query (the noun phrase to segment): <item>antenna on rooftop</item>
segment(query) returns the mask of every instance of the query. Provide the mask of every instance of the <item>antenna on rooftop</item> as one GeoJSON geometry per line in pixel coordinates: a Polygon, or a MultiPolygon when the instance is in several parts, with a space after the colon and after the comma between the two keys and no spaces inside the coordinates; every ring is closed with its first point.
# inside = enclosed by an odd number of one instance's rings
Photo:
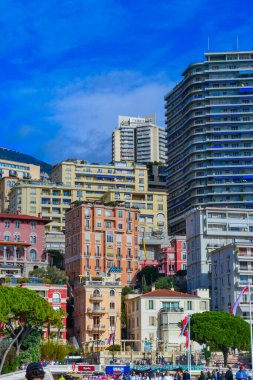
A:
{"type": "Polygon", "coordinates": [[[208,35],[207,42],[207,50],[210,51],[210,38],[208,35]]]}
{"type": "Polygon", "coordinates": [[[239,50],[239,38],[237,34],[236,41],[236,48],[238,52],[239,50]]]}

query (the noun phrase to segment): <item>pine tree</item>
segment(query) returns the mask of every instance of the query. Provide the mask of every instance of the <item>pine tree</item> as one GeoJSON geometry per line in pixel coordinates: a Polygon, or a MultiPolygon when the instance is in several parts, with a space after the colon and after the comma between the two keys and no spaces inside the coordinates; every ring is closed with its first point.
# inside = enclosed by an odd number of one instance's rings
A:
{"type": "Polygon", "coordinates": [[[145,276],[142,276],[142,280],[141,285],[143,295],[144,294],[148,292],[147,284],[145,276]]]}

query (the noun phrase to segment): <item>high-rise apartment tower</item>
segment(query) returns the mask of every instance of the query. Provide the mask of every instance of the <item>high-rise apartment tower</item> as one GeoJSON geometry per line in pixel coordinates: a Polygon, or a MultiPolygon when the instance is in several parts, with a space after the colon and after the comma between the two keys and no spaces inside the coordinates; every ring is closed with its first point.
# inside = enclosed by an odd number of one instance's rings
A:
{"type": "Polygon", "coordinates": [[[241,52],[206,53],[204,62],[190,64],[183,73],[184,79],[170,92],[165,96],[166,106],[166,112],[168,159],[168,192],[169,226],[171,232],[183,232],[185,228],[184,215],[189,209],[201,206],[206,206],[244,208],[253,208],[253,73],[253,51],[241,52]]]}
{"type": "Polygon", "coordinates": [[[156,119],[154,115],[144,117],[119,116],[117,129],[112,134],[112,160],[115,162],[122,162],[131,161],[140,163],[159,162],[166,163],[166,134],[165,129],[156,125],[156,119]]]}

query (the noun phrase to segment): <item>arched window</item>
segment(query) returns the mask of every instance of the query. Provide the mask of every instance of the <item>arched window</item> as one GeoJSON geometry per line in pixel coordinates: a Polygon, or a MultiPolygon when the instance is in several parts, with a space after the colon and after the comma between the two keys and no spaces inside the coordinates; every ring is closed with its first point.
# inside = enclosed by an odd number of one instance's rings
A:
{"type": "Polygon", "coordinates": [[[11,181],[9,179],[7,182],[7,187],[11,187],[11,181]]]}
{"type": "Polygon", "coordinates": [[[111,289],[110,292],[110,296],[113,297],[115,296],[115,290],[111,289]]]}
{"type": "Polygon", "coordinates": [[[115,309],[115,304],[116,303],[112,302],[110,304],[110,309],[115,309]]]}
{"type": "Polygon", "coordinates": [[[165,215],[163,213],[159,213],[157,214],[157,218],[159,221],[163,221],[165,219],[165,215]]]}
{"type": "Polygon", "coordinates": [[[29,253],[30,261],[35,261],[36,259],[36,250],[35,249],[31,249],[29,253]]]}
{"type": "Polygon", "coordinates": [[[56,292],[53,293],[52,302],[55,303],[60,303],[61,302],[61,298],[60,293],[56,292]]]}
{"type": "Polygon", "coordinates": [[[35,244],[36,242],[36,235],[30,235],[30,242],[31,244],[35,244]]]}
{"type": "Polygon", "coordinates": [[[10,241],[10,233],[6,232],[4,234],[4,241],[10,241]]]}
{"type": "Polygon", "coordinates": [[[93,296],[97,297],[95,296],[100,296],[100,291],[97,289],[95,289],[93,293],[93,296]]]}

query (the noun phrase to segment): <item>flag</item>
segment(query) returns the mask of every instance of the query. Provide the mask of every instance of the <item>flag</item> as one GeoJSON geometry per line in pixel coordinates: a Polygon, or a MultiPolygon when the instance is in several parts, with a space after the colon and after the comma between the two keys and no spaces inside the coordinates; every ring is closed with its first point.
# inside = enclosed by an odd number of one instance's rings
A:
{"type": "Polygon", "coordinates": [[[111,345],[112,344],[114,339],[115,333],[110,333],[107,343],[109,345],[111,345]]]}
{"type": "Polygon", "coordinates": [[[187,329],[184,334],[184,335],[186,338],[186,348],[190,347],[189,346],[189,333],[187,329]]]}
{"type": "Polygon", "coordinates": [[[236,315],[236,311],[238,306],[240,302],[242,297],[249,289],[248,287],[245,287],[239,295],[232,307],[232,308],[230,312],[231,317],[232,315],[236,315]]]}
{"type": "Polygon", "coordinates": [[[183,336],[186,328],[189,322],[189,316],[186,316],[183,321],[183,324],[181,329],[180,336],[183,336]]]}

